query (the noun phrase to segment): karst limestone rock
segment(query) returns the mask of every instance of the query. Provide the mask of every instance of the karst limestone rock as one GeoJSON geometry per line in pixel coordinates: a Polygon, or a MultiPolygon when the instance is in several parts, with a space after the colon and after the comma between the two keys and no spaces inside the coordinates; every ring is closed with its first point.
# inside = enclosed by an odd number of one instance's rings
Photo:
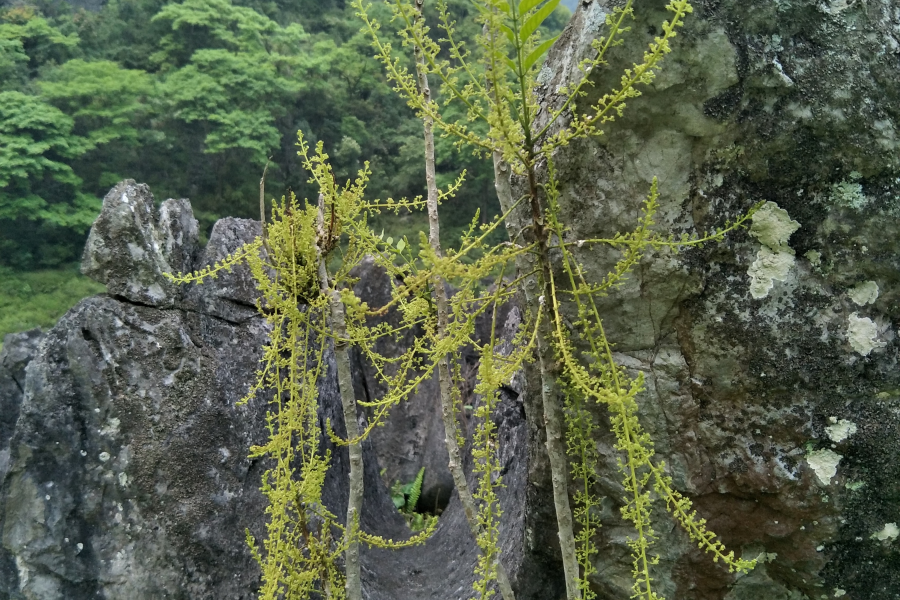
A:
{"type": "MultiPolygon", "coordinates": [[[[661,512],[656,518],[659,592],[671,599],[734,600],[848,598],[891,600],[900,590],[900,546],[890,538],[873,536],[900,515],[897,492],[900,475],[900,383],[897,309],[900,287],[900,13],[892,0],[771,0],[751,1],[694,2],[694,9],[656,80],[597,138],[560,149],[555,158],[562,190],[561,207],[572,241],[608,236],[632,228],[653,177],[658,177],[661,195],[656,228],[679,235],[718,228],[760,202],[765,204],[750,228],[701,249],[650,253],[623,287],[599,302],[605,326],[622,362],[648,380],[641,402],[643,420],[678,487],[738,555],[765,558],[752,574],[738,578],[713,565],[661,512]],[[850,434],[834,437],[835,424],[850,434]]],[[[598,492],[606,498],[594,586],[600,598],[627,598],[631,567],[618,510],[622,497],[609,435],[596,440],[604,458],[598,492]]],[[[613,2],[584,2],[549,57],[540,78],[545,110],[560,103],[559,88],[580,76],[576,66],[599,34],[613,2]]],[[[662,0],[634,4],[637,17],[623,45],[610,53],[610,67],[590,74],[595,85],[578,105],[583,109],[618,82],[622,69],[636,60],[667,17],[662,0]]],[[[591,276],[600,278],[619,256],[609,248],[587,245],[577,252],[591,276]]],[[[606,424],[605,409],[596,407],[596,420],[606,424]]]]}
{"type": "Polygon", "coordinates": [[[95,280],[105,283],[110,294],[127,300],[152,306],[172,306],[184,292],[164,277],[163,273],[181,272],[189,268],[198,250],[198,225],[186,200],[168,200],[157,210],[148,186],[127,179],[114,187],[104,199],[102,212],[92,227],[82,259],[82,272],[95,280]]]}
{"type": "MultiPolygon", "coordinates": [[[[260,234],[259,222],[226,218],[214,225],[208,245],[200,252],[189,202],[169,200],[157,207],[147,186],[128,180],[112,188],[85,250],[85,271],[109,287],[110,293],[83,300],[45,334],[36,331],[7,336],[0,360],[0,580],[0,600],[59,600],[254,599],[260,572],[245,543],[245,529],[264,538],[265,500],[258,487],[267,461],[247,459],[250,446],[266,440],[266,400],[261,396],[240,407],[235,405],[252,383],[269,329],[254,307],[258,295],[248,269],[242,265],[205,284],[171,288],[161,273],[210,266],[260,234]]],[[[446,598],[471,588],[477,552],[457,501],[450,501],[439,528],[427,545],[395,552],[363,551],[363,580],[371,600],[446,598]]],[[[509,389],[501,406],[500,428],[507,485],[501,497],[505,511],[502,544],[514,580],[538,589],[556,567],[548,560],[541,569],[523,556],[525,426],[518,392],[509,389]]],[[[361,523],[368,532],[402,540],[411,534],[380,477],[379,462],[393,459],[393,446],[377,448],[369,440],[364,444],[366,493],[361,523]]],[[[346,448],[333,445],[324,430],[327,421],[344,434],[333,353],[325,351],[328,366],[320,387],[323,443],[333,456],[322,499],[335,514],[346,514],[348,461],[346,448]]],[[[437,473],[434,490],[451,491],[440,479],[443,432],[432,425],[402,425],[409,439],[418,440],[407,458],[437,473]]],[[[435,400],[422,391],[403,410],[426,419],[435,400]]],[[[359,275],[373,293],[390,285],[371,265],[359,275]]],[[[357,361],[355,378],[362,390],[367,384],[366,367],[357,361]]]]}
{"type": "MultiPolygon", "coordinates": [[[[761,562],[752,573],[739,577],[714,564],[657,508],[654,514],[660,563],[653,570],[658,592],[671,600],[895,600],[900,586],[897,485],[900,480],[900,382],[897,309],[900,287],[900,15],[893,0],[699,0],[658,77],[600,137],[561,148],[555,157],[569,242],[608,236],[633,226],[654,175],[660,182],[659,230],[690,234],[719,227],[758,204],[767,203],[753,227],[701,248],[650,253],[623,287],[598,301],[620,363],[646,377],[640,415],[675,483],[732,550],[761,562]]],[[[111,295],[85,300],[46,333],[25,380],[0,491],[0,599],[251,598],[258,573],[243,544],[243,528],[262,530],[261,463],[246,460],[248,445],[264,437],[264,400],[235,408],[251,379],[266,328],[252,307],[255,296],[244,273],[218,286],[171,288],[160,274],[216,260],[258,231],[253,221],[222,221],[201,255],[186,203],[171,200],[165,217],[141,185],[123,181],[108,197],[86,253],[85,271],[107,283],[111,295]]],[[[538,389],[526,373],[508,392],[498,413],[504,469],[504,559],[522,600],[557,598],[561,593],[553,510],[540,430],[538,389]]],[[[468,597],[475,551],[456,503],[451,499],[436,536],[424,548],[364,554],[364,584],[373,600],[468,597]]],[[[619,511],[622,493],[611,435],[600,434],[597,490],[603,499],[593,588],[602,600],[629,598],[632,568],[619,511]]],[[[613,2],[584,1],[551,53],[539,81],[545,109],[559,105],[559,88],[581,76],[577,66],[599,35],[613,2]]],[[[590,74],[595,85],[578,106],[582,109],[617,82],[666,20],[665,0],[639,3],[631,33],[609,55],[609,67],[590,74]]],[[[393,510],[376,466],[390,451],[366,443],[366,526],[385,535],[399,534],[404,524],[393,510]]],[[[577,251],[591,277],[602,277],[619,256],[607,248],[587,244],[577,251]]],[[[327,488],[336,513],[345,498],[346,455],[338,448],[327,488]]],[[[403,452],[409,470],[441,444],[407,435],[416,442],[403,452]]],[[[323,384],[323,418],[341,422],[331,374],[323,384]]],[[[594,415],[603,432],[609,416],[598,405],[594,415]]],[[[367,382],[362,364],[356,382],[367,382]]]]}

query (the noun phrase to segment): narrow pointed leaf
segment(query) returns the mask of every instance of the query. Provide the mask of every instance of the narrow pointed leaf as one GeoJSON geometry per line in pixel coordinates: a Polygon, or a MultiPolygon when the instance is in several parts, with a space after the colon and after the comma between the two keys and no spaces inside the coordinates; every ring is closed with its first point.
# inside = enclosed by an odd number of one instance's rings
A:
{"type": "Polygon", "coordinates": [[[511,72],[512,72],[518,76],[519,75],[518,68],[517,64],[511,59],[507,57],[504,57],[504,61],[505,60],[507,65],[511,72]]]}
{"type": "Polygon", "coordinates": [[[521,0],[518,6],[519,15],[524,15],[531,10],[541,3],[544,0],[521,0]]]}
{"type": "Polygon", "coordinates": [[[561,0],[550,0],[530,17],[523,25],[519,33],[519,39],[524,43],[538,28],[555,9],[559,4],[561,0]]]}
{"type": "Polygon", "coordinates": [[[524,69],[527,71],[540,59],[555,42],[559,37],[558,35],[543,42],[528,55],[524,62],[524,69]]]}
{"type": "Polygon", "coordinates": [[[510,5],[509,3],[504,1],[498,4],[498,8],[502,11],[507,14],[510,14],[510,5]]]}
{"type": "Polygon", "coordinates": [[[512,29],[505,25],[501,24],[500,27],[513,46],[515,46],[515,35],[512,29]]]}

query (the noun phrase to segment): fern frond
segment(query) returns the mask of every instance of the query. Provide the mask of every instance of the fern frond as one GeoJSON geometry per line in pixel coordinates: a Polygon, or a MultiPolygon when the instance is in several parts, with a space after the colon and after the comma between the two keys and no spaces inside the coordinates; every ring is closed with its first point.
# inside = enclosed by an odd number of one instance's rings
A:
{"type": "Polygon", "coordinates": [[[407,506],[409,512],[415,511],[421,492],[424,476],[425,467],[421,467],[416,477],[410,486],[408,494],[407,506]]]}

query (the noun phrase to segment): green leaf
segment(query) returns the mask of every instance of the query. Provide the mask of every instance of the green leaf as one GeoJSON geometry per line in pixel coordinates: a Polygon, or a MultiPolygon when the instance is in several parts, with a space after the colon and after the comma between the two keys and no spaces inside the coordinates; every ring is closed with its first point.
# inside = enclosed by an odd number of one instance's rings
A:
{"type": "Polygon", "coordinates": [[[524,15],[531,10],[540,4],[544,0],[521,0],[518,6],[519,15],[524,15]]]}
{"type": "Polygon", "coordinates": [[[515,45],[515,35],[511,28],[505,25],[501,24],[500,27],[501,29],[509,40],[511,44],[515,45]]]}
{"type": "Polygon", "coordinates": [[[559,4],[561,0],[550,0],[525,22],[519,32],[519,38],[523,43],[534,33],[547,17],[549,17],[559,4]]]}
{"type": "Polygon", "coordinates": [[[391,246],[393,243],[393,237],[389,236],[385,241],[388,246],[391,246]]]}
{"type": "Polygon", "coordinates": [[[409,496],[407,500],[407,508],[408,512],[414,512],[420,496],[424,475],[425,468],[423,466],[419,471],[414,481],[410,484],[411,488],[409,492],[409,496]]]}
{"type": "Polygon", "coordinates": [[[404,486],[398,482],[394,482],[396,483],[391,487],[390,495],[393,503],[397,509],[402,511],[406,505],[405,493],[403,489],[404,486]]]}
{"type": "Polygon", "coordinates": [[[398,251],[402,252],[405,248],[406,247],[406,243],[405,239],[401,239],[397,242],[396,246],[398,251]]]}
{"type": "Polygon", "coordinates": [[[504,57],[507,65],[511,71],[517,75],[519,75],[518,68],[517,64],[511,59],[507,57],[504,57]]]}
{"type": "Polygon", "coordinates": [[[556,41],[559,36],[557,35],[543,42],[527,56],[524,62],[524,68],[526,72],[543,56],[556,41]]]}

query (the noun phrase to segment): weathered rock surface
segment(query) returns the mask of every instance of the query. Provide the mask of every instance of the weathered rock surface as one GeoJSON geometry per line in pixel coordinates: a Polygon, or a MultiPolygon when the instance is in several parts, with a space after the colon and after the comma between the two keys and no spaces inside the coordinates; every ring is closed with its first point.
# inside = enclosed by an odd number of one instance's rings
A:
{"type": "MultiPolygon", "coordinates": [[[[41,329],[37,328],[26,332],[6,335],[0,357],[0,483],[4,479],[9,468],[10,456],[10,442],[19,414],[24,392],[27,366],[37,354],[42,335],[41,329]]],[[[7,583],[15,580],[15,558],[0,544],[0,598],[7,592],[7,583]]]]}
{"type": "MultiPolygon", "coordinates": [[[[737,554],[767,559],[751,574],[739,578],[712,564],[662,512],[655,517],[661,563],[654,571],[659,592],[671,599],[843,598],[884,600],[900,598],[900,544],[897,540],[900,422],[897,326],[900,274],[900,13],[893,1],[699,1],[654,83],[628,105],[624,117],[603,126],[606,135],[559,150],[555,160],[562,189],[561,205],[572,241],[603,237],[633,227],[653,176],[660,180],[659,230],[677,234],[717,228],[759,202],[770,202],[749,230],[730,235],[725,243],[676,253],[663,251],[647,256],[624,287],[600,301],[605,326],[623,364],[647,377],[641,416],[679,489],[692,497],[699,511],[737,554]]],[[[603,599],[627,598],[631,566],[618,510],[622,495],[609,434],[597,440],[603,458],[597,492],[605,497],[595,589],[603,599]]],[[[541,79],[547,106],[558,105],[557,87],[572,80],[613,3],[584,3],[552,53],[541,79]]],[[[610,67],[590,75],[596,84],[582,108],[619,81],[622,69],[638,59],[667,16],[663,0],[636,4],[637,20],[622,46],[610,53],[610,67]]],[[[620,256],[608,248],[587,244],[577,253],[595,279],[601,278],[620,256]]],[[[604,408],[596,407],[597,422],[609,424],[604,408]]]]}
{"type": "MultiPolygon", "coordinates": [[[[258,488],[266,461],[246,459],[250,445],[265,440],[266,403],[258,397],[242,408],[235,405],[252,383],[268,327],[253,307],[257,294],[246,266],[204,284],[174,290],[161,275],[174,267],[188,270],[212,264],[260,233],[256,221],[223,219],[214,228],[205,251],[199,253],[189,203],[166,201],[158,211],[146,186],[124,181],[109,194],[85,252],[85,271],[108,285],[112,293],[83,300],[43,337],[40,353],[35,352],[36,331],[8,338],[1,362],[0,385],[17,393],[2,402],[19,408],[14,430],[3,420],[4,441],[9,440],[8,468],[0,482],[0,599],[54,600],[192,598],[240,599],[254,597],[260,573],[243,540],[246,527],[259,539],[264,535],[264,498],[258,488]],[[175,205],[179,227],[167,226],[175,205]]],[[[435,534],[425,546],[398,551],[363,550],[363,579],[368,599],[445,599],[469,594],[477,552],[457,501],[452,499],[435,534]]],[[[513,578],[534,589],[552,589],[554,564],[546,562],[540,570],[524,556],[525,427],[519,391],[508,390],[498,417],[506,482],[501,498],[504,509],[502,542],[513,578]]],[[[393,455],[365,442],[365,496],[362,523],[365,530],[396,540],[411,535],[379,475],[379,458],[393,455]]],[[[333,457],[323,501],[338,515],[346,513],[348,460],[346,449],[334,446],[322,436],[333,457]]],[[[331,421],[340,435],[343,425],[333,354],[326,352],[327,368],[321,383],[320,423],[331,421]]],[[[439,473],[443,433],[431,428],[424,433],[409,433],[418,442],[409,459],[439,473]]],[[[422,392],[404,410],[427,419],[435,401],[422,392]]],[[[360,275],[376,291],[389,284],[371,270],[360,275]]],[[[364,388],[364,371],[355,376],[364,388]]]]}
{"type": "Polygon", "coordinates": [[[25,388],[26,367],[38,353],[38,347],[43,335],[39,327],[26,332],[5,335],[3,348],[0,352],[0,480],[5,476],[9,458],[9,444],[18,416],[25,388]]]}
{"type": "Polygon", "coordinates": [[[91,229],[82,259],[82,273],[106,284],[109,293],[131,302],[155,306],[172,306],[184,292],[165,278],[162,274],[189,271],[199,250],[198,225],[186,200],[166,200],[157,211],[149,187],[127,179],[114,187],[104,199],[102,212],[91,229]]]}
{"type": "MultiPolygon", "coordinates": [[[[571,145],[555,156],[571,241],[605,237],[633,226],[654,175],[662,193],[657,228],[678,234],[715,228],[759,202],[768,202],[749,231],[734,233],[721,245],[648,255],[622,289],[598,301],[620,362],[646,377],[641,416],[678,488],[693,499],[699,512],[737,554],[765,559],[749,576],[734,576],[714,564],[657,508],[657,591],[671,600],[821,599],[896,600],[900,595],[900,374],[898,370],[900,274],[900,13],[890,0],[764,0],[759,2],[703,1],[695,9],[657,79],[600,138],[571,145]]],[[[264,438],[262,400],[240,409],[233,406],[250,382],[266,327],[252,308],[255,294],[245,272],[205,287],[170,288],[161,273],[217,260],[259,231],[253,221],[220,221],[201,259],[186,204],[170,200],[168,216],[156,211],[147,189],[126,181],[108,196],[85,260],[87,271],[108,284],[111,296],[85,300],[47,333],[25,379],[0,495],[0,598],[252,598],[258,572],[243,544],[244,526],[259,534],[263,528],[258,480],[264,465],[245,460],[249,444],[264,438]]],[[[534,382],[521,377],[505,393],[498,415],[506,487],[502,489],[504,558],[521,599],[561,598],[554,518],[534,382]]],[[[469,595],[475,550],[456,501],[451,499],[436,535],[423,547],[396,552],[365,551],[363,574],[368,597],[456,599],[469,595]]],[[[408,482],[422,464],[437,478],[442,454],[429,394],[422,390],[416,404],[400,407],[391,433],[366,444],[365,528],[390,537],[405,535],[378,473],[408,482]]],[[[631,570],[612,435],[600,434],[597,494],[604,496],[593,589],[605,600],[629,597],[631,570]]],[[[571,81],[593,38],[601,34],[610,3],[585,2],[553,51],[541,79],[546,105],[558,104],[557,86],[571,81]]],[[[610,68],[593,74],[595,94],[615,84],[667,18],[663,0],[643,2],[625,44],[610,53],[610,68]]],[[[346,501],[346,452],[336,447],[325,498],[338,515],[346,501]]],[[[607,248],[585,244],[578,252],[590,274],[600,279],[619,257],[607,248]]],[[[342,428],[332,366],[322,384],[323,415],[342,428]]],[[[368,273],[358,288],[375,297],[389,284],[368,273]]],[[[358,360],[360,396],[379,393],[358,360]]],[[[594,418],[603,427],[609,417],[597,406],[594,418]]]]}
{"type": "MultiPolygon", "coordinates": [[[[373,430],[371,436],[383,473],[382,477],[389,487],[397,482],[406,483],[414,481],[421,467],[425,469],[419,505],[425,510],[442,511],[449,501],[454,485],[448,466],[449,458],[444,444],[435,444],[434,440],[443,440],[444,436],[437,372],[432,377],[424,381],[412,396],[393,408],[384,426],[373,430]]],[[[354,289],[355,293],[373,306],[385,305],[391,300],[391,283],[384,271],[367,261],[355,273],[359,280],[354,289]]],[[[369,402],[382,398],[387,390],[371,366],[359,356],[357,351],[355,361],[362,377],[358,378],[358,395],[369,402]]],[[[415,332],[410,331],[401,340],[386,338],[376,344],[375,350],[387,356],[397,356],[410,346],[415,332]]],[[[388,314],[373,319],[372,325],[387,321],[399,322],[399,317],[393,309],[388,314]]]]}

